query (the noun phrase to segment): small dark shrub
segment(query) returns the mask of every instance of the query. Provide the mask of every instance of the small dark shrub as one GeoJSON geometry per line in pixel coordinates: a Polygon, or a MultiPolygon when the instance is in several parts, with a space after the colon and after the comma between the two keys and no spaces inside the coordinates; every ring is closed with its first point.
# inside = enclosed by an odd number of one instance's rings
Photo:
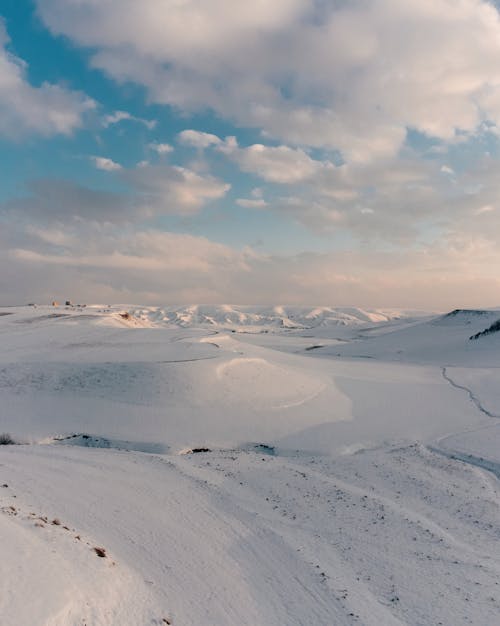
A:
{"type": "Polygon", "coordinates": [[[105,558],[107,556],[106,551],[104,548],[100,547],[93,547],[94,551],[97,555],[97,556],[101,558],[105,558]]]}
{"type": "Polygon", "coordinates": [[[10,435],[11,434],[6,433],[2,433],[1,435],[0,433],[0,445],[10,445],[15,444],[15,442],[10,435]]]}

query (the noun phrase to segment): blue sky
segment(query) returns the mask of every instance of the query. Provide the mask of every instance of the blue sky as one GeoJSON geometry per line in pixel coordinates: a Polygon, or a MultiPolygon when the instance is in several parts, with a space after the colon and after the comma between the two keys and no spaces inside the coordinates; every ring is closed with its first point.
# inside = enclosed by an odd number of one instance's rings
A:
{"type": "Polygon", "coordinates": [[[153,303],[174,302],[294,303],[425,308],[499,305],[500,213],[497,176],[500,111],[500,20],[495,4],[481,0],[407,0],[367,0],[344,3],[313,0],[262,0],[253,6],[228,0],[144,0],[140,4],[131,0],[4,0],[0,8],[0,241],[3,266],[1,303],[62,298],[153,303]]]}

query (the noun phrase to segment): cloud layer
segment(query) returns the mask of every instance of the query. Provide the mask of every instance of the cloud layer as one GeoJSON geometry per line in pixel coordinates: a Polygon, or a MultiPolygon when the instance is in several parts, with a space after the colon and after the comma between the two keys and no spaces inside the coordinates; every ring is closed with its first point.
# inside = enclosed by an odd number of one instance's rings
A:
{"type": "MultiPolygon", "coordinates": [[[[252,3],[224,0],[35,0],[38,18],[55,36],[79,51],[92,70],[102,71],[111,81],[96,81],[114,96],[101,103],[63,84],[35,83],[0,21],[0,136],[19,142],[88,130],[84,141],[66,149],[78,166],[66,166],[74,177],[52,179],[49,168],[14,190],[17,195],[0,203],[0,261],[6,269],[0,278],[4,299],[53,299],[56,284],[74,299],[94,300],[271,302],[378,305],[443,307],[497,305],[500,223],[498,162],[500,130],[500,15],[494,3],[484,0],[258,0],[252,3]],[[200,235],[205,231],[225,242],[266,240],[268,225],[273,232],[265,247],[223,244],[200,235]],[[288,255],[272,253],[288,237],[296,237],[288,255]],[[166,223],[175,230],[192,228],[197,235],[166,231],[166,223]]],[[[82,83],[87,86],[98,73],[91,71],[82,83]]]]}
{"type": "Polygon", "coordinates": [[[497,66],[500,52],[500,22],[494,5],[484,0],[357,0],[350,2],[323,2],[316,0],[291,0],[259,1],[247,6],[230,0],[144,0],[70,1],[64,0],[36,0],[41,18],[54,33],[64,34],[78,44],[92,49],[92,64],[119,81],[133,81],[146,87],[152,100],[188,110],[199,110],[207,107],[240,124],[253,126],[287,143],[339,149],[347,161],[365,161],[397,154],[405,139],[409,127],[443,140],[454,141],[459,133],[474,133],[483,121],[500,122],[500,86],[497,66]]]}
{"type": "Polygon", "coordinates": [[[6,269],[0,277],[0,289],[9,303],[26,300],[49,301],[54,298],[70,298],[80,301],[106,301],[160,304],[165,302],[256,303],[255,294],[259,294],[262,302],[279,302],[293,304],[323,304],[371,306],[394,306],[422,308],[422,302],[431,302],[434,309],[452,308],[458,289],[464,294],[461,301],[464,306],[493,306],[500,286],[497,269],[500,263],[500,254],[495,243],[476,238],[467,242],[451,241],[446,245],[426,246],[409,252],[385,253],[367,251],[275,256],[258,253],[250,248],[239,250],[196,236],[148,230],[133,232],[107,225],[75,223],[50,229],[42,226],[16,233],[13,229],[0,232],[0,261],[6,269]],[[23,276],[22,287],[14,277],[23,276]]]}

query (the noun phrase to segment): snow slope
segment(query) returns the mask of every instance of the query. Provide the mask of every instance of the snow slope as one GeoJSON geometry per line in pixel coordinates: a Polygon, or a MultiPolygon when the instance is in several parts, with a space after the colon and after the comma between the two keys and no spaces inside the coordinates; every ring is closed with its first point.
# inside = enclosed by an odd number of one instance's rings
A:
{"type": "Polygon", "coordinates": [[[455,365],[459,366],[464,363],[468,366],[494,366],[499,364],[500,333],[482,337],[477,340],[470,340],[471,336],[486,329],[494,321],[500,319],[500,310],[469,311],[459,310],[445,315],[404,326],[388,333],[381,329],[371,329],[363,333],[359,341],[322,350],[320,354],[327,354],[345,357],[364,358],[373,358],[392,361],[410,362],[422,364],[455,365]]]}
{"type": "Polygon", "coordinates": [[[154,307],[19,307],[0,310],[0,366],[0,429],[27,445],[0,446],[0,504],[0,531],[4,548],[0,565],[0,613],[2,626],[144,624],[342,625],[347,624],[494,624],[500,611],[499,489],[500,447],[499,345],[496,334],[469,341],[470,336],[490,326],[499,312],[461,312],[433,318],[386,312],[288,307],[154,307]]]}

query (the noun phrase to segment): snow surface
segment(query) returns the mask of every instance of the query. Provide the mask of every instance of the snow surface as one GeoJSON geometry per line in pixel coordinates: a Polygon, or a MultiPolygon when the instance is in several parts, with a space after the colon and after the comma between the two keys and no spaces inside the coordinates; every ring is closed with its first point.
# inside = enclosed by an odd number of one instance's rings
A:
{"type": "Polygon", "coordinates": [[[457,311],[445,316],[391,310],[369,311],[342,308],[200,306],[166,307],[70,306],[0,308],[0,433],[7,432],[21,445],[0,446],[0,622],[2,626],[63,625],[193,625],[496,624],[500,613],[500,489],[500,333],[468,339],[500,318],[500,311],[457,311]]]}

